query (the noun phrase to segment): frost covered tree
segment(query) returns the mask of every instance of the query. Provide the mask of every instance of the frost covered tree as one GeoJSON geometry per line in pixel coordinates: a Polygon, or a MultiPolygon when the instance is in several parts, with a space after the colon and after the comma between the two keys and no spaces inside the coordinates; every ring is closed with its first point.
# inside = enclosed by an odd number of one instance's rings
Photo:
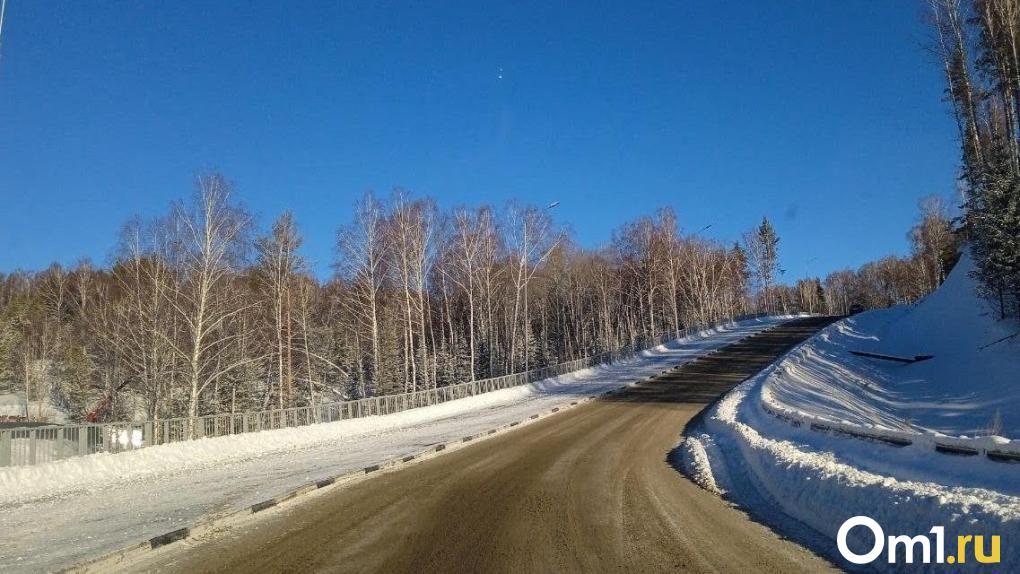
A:
{"type": "Polygon", "coordinates": [[[776,278],[782,271],[779,266],[778,253],[779,238],[774,228],[767,218],[763,217],[761,224],[754,230],[744,234],[744,242],[751,271],[759,287],[762,298],[764,302],[762,306],[767,312],[773,312],[777,310],[777,301],[773,298],[772,288],[775,283],[776,278]]]}
{"type": "Polygon", "coordinates": [[[508,237],[507,244],[512,258],[510,277],[513,284],[513,311],[510,326],[510,351],[508,359],[511,370],[515,366],[518,355],[522,355],[524,370],[530,369],[531,344],[533,333],[533,328],[529,306],[529,294],[528,289],[539,267],[549,256],[562,237],[555,228],[548,211],[531,206],[525,206],[512,202],[507,208],[507,226],[508,237]]]}
{"type": "Polygon", "coordinates": [[[492,211],[486,207],[482,207],[472,212],[462,208],[455,211],[452,216],[446,241],[449,265],[444,268],[444,274],[461,289],[466,297],[469,363],[470,380],[474,380],[476,373],[476,315],[479,286],[482,282],[483,262],[486,247],[490,244],[492,235],[497,232],[492,211]]]}
{"type": "Polygon", "coordinates": [[[337,268],[350,287],[348,296],[341,299],[343,303],[357,319],[358,328],[366,330],[371,350],[371,366],[368,374],[360,377],[360,396],[367,396],[381,376],[381,299],[387,272],[390,244],[384,228],[385,217],[384,208],[371,193],[363,195],[354,212],[354,223],[339,230],[337,246],[340,256],[337,268]]]}
{"type": "Polygon", "coordinates": [[[307,264],[299,252],[302,242],[292,214],[286,210],[273,224],[271,232],[256,242],[257,258],[256,275],[263,296],[269,302],[271,310],[271,323],[275,345],[278,392],[278,405],[281,409],[292,404],[294,390],[294,354],[293,349],[295,316],[294,309],[297,296],[297,283],[300,275],[307,273],[307,264]]]}
{"type": "Polygon", "coordinates": [[[917,266],[919,287],[925,294],[934,291],[945,279],[949,269],[955,261],[957,250],[957,240],[953,230],[945,200],[938,196],[930,196],[923,199],[919,205],[920,210],[919,221],[910,231],[909,236],[912,248],[912,254],[917,266]]]}
{"type": "Polygon", "coordinates": [[[964,232],[970,244],[984,293],[996,303],[1002,319],[1011,313],[1020,319],[1020,55],[1020,0],[929,0],[930,17],[934,34],[933,49],[943,67],[946,80],[946,96],[956,120],[961,146],[961,179],[964,190],[964,232]]]}
{"type": "Polygon", "coordinates": [[[171,262],[179,277],[175,291],[168,300],[175,310],[177,319],[184,325],[184,336],[172,343],[185,367],[188,398],[187,416],[194,417],[199,414],[200,398],[207,387],[229,372],[269,354],[263,349],[258,358],[232,355],[230,342],[238,336],[231,328],[250,304],[232,284],[235,274],[244,261],[249,249],[247,234],[251,224],[251,216],[231,201],[232,186],[222,175],[213,173],[199,176],[196,183],[197,189],[191,203],[176,203],[169,223],[172,236],[170,251],[171,262]]]}

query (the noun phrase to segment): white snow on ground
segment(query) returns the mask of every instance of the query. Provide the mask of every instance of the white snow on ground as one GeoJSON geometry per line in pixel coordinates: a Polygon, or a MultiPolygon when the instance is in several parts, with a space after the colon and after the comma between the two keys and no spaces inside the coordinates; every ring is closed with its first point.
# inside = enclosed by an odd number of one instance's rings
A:
{"type": "Polygon", "coordinates": [[[0,469],[0,571],[47,571],[61,568],[193,523],[204,517],[228,513],[320,479],[419,452],[429,446],[488,430],[643,378],[783,321],[776,318],[746,321],[653,349],[630,361],[609,366],[591,368],[529,385],[390,415],[260,433],[206,439],[115,454],[100,454],[37,466],[0,469]]]}
{"type": "MultiPolygon", "coordinates": [[[[980,351],[979,347],[1010,333],[981,313],[970,286],[969,258],[963,258],[942,289],[914,307],[874,311],[833,324],[752,379],[740,385],[707,412],[700,426],[690,430],[680,448],[686,471],[707,489],[722,491],[756,517],[827,556],[844,569],[854,566],[839,556],[835,541],[839,526],[850,517],[863,514],[877,520],[887,535],[919,535],[938,525],[946,527],[946,555],[956,553],[956,535],[1000,535],[1002,564],[996,567],[976,564],[972,554],[966,565],[954,564],[952,570],[1020,571],[1020,464],[995,462],[982,455],[964,457],[934,452],[933,442],[938,433],[975,434],[997,408],[1001,408],[1005,434],[1017,437],[1017,415],[1020,363],[1015,342],[1003,342],[980,351]],[[833,422],[837,427],[912,437],[913,444],[903,447],[810,429],[811,421],[833,422]],[[896,355],[933,354],[937,358],[912,365],[886,364],[849,355],[849,348],[896,355]],[[764,406],[804,422],[797,427],[767,411],[764,406]]],[[[870,566],[880,571],[935,571],[947,566],[889,565],[885,553],[870,566]]],[[[852,531],[859,551],[870,548],[870,534],[859,528],[852,531]]],[[[1007,441],[985,437],[971,443],[984,446],[1007,441]]]]}
{"type": "Polygon", "coordinates": [[[917,304],[867,312],[832,325],[785,360],[783,373],[764,382],[763,397],[770,406],[824,420],[874,427],[968,436],[987,434],[991,431],[1009,438],[1020,438],[1020,337],[993,343],[1018,331],[1015,321],[999,321],[987,304],[974,296],[975,282],[969,275],[974,266],[966,252],[941,288],[917,304]],[[853,350],[899,356],[934,355],[932,359],[909,365],[851,355],[853,350]]]}
{"type": "Polygon", "coordinates": [[[19,418],[30,416],[34,420],[42,420],[47,422],[62,423],[66,421],[66,415],[57,407],[47,401],[42,404],[37,400],[26,401],[23,395],[12,393],[0,394],[0,420],[6,417],[19,418]]]}

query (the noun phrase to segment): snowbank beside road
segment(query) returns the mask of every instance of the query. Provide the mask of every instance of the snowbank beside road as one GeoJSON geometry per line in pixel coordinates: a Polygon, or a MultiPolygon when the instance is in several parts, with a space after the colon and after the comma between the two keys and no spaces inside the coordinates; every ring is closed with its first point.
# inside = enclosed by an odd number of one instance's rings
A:
{"type": "Polygon", "coordinates": [[[0,505],[25,502],[44,497],[57,497],[80,490],[100,488],[109,484],[142,479],[148,476],[171,472],[194,471],[235,461],[256,459],[294,450],[333,444],[457,416],[466,412],[493,408],[521,401],[537,395],[585,395],[589,389],[580,388],[577,382],[592,378],[604,367],[592,367],[543,381],[389,415],[368,417],[299,427],[218,437],[163,445],[113,454],[102,453],[44,464],[0,469],[0,505]]]}
{"type": "MultiPolygon", "coordinates": [[[[888,534],[925,535],[932,526],[945,526],[948,553],[956,552],[956,535],[999,535],[1003,543],[1001,571],[1020,571],[1020,464],[994,461],[984,456],[960,456],[934,451],[935,441],[1004,448],[1013,444],[1001,437],[945,437],[943,433],[976,435],[998,409],[1002,414],[1002,433],[1016,438],[1019,422],[1012,418],[1020,404],[1020,387],[1016,386],[1020,363],[1015,341],[980,348],[1009,334],[1007,328],[980,313],[965,256],[942,289],[914,307],[874,311],[833,324],[730,393],[706,413],[698,427],[688,429],[680,449],[687,474],[709,490],[720,491],[768,524],[827,556],[843,567],[853,567],[838,554],[835,541],[840,525],[858,514],[874,518],[888,534]],[[932,360],[910,364],[886,363],[851,355],[850,349],[894,355],[935,354],[932,360]],[[820,426],[909,439],[906,447],[819,430],[820,426]]],[[[889,565],[884,554],[871,567],[880,570],[901,570],[905,565],[889,565]]],[[[939,570],[942,566],[913,564],[909,571],[939,570]]],[[[864,547],[865,530],[857,528],[852,534],[860,547],[864,547]]],[[[971,559],[966,565],[953,565],[960,572],[979,566],[971,559]]]]}
{"type": "MultiPolygon", "coordinates": [[[[993,462],[983,458],[952,457],[915,447],[900,448],[793,427],[758,408],[756,394],[775,368],[771,368],[734,389],[707,414],[701,428],[693,429],[682,446],[689,476],[707,489],[722,493],[777,529],[807,544],[844,567],[852,566],[838,556],[834,540],[841,524],[849,518],[861,514],[875,519],[890,534],[923,534],[936,525],[944,526],[954,542],[956,534],[999,535],[1007,546],[1020,541],[1020,466],[993,462]]],[[[1020,569],[1020,553],[1008,548],[1002,553],[1004,571],[1020,569]]],[[[926,571],[922,565],[914,565],[910,571],[926,571]]],[[[872,566],[888,567],[883,558],[872,566]]]]}
{"type": "Polygon", "coordinates": [[[970,276],[974,264],[966,252],[939,289],[916,305],[867,312],[833,324],[783,361],[782,371],[764,382],[762,397],[768,406],[778,411],[815,420],[851,424],[878,429],[911,431],[930,434],[977,436],[991,434],[1020,439],[1020,339],[1004,339],[1018,330],[1015,321],[997,321],[994,313],[975,294],[976,284],[970,276]],[[933,355],[932,359],[906,364],[852,355],[851,350],[906,357],[933,355]]]}

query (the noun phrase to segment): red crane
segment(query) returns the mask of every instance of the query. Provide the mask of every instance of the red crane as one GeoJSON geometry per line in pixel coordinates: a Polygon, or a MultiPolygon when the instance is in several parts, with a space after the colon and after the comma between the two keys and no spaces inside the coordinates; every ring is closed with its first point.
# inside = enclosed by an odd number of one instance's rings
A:
{"type": "Polygon", "coordinates": [[[90,423],[97,423],[106,413],[112,403],[113,395],[125,387],[128,383],[128,381],[124,381],[114,389],[106,393],[96,406],[86,415],[85,420],[90,423]]]}

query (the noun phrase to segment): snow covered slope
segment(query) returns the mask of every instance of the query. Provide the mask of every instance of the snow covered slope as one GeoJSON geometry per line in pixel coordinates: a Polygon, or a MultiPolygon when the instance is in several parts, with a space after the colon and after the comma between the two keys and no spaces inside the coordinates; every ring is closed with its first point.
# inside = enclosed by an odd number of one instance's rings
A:
{"type": "MultiPolygon", "coordinates": [[[[953,565],[954,571],[1020,572],[1020,463],[999,462],[984,456],[959,456],[934,450],[936,442],[977,445],[978,449],[1012,449],[1020,441],[986,435],[1000,412],[1002,424],[997,433],[1020,440],[1020,342],[1009,340],[986,346],[1014,332],[1017,326],[997,323],[974,295],[970,258],[963,257],[943,287],[915,306],[868,312],[833,324],[733,391],[706,413],[700,425],[688,429],[680,450],[680,462],[691,477],[707,489],[723,493],[764,522],[826,556],[845,569],[855,567],[838,555],[835,540],[842,522],[858,514],[873,518],[890,534],[920,534],[937,525],[945,527],[947,536],[968,535],[1002,536],[1002,564],[993,568],[971,562],[953,565]],[[852,350],[904,356],[935,355],[931,360],[906,365],[852,355],[852,350]],[[901,446],[825,431],[821,427],[906,439],[909,445],[901,446]]],[[[905,564],[887,564],[884,554],[869,570],[904,571],[905,564]]],[[[945,565],[912,564],[906,572],[942,571],[945,565]]],[[[865,543],[858,528],[850,542],[865,543]]]]}
{"type": "Polygon", "coordinates": [[[975,281],[969,275],[974,263],[966,252],[941,288],[916,305],[870,311],[833,324],[786,359],[781,372],[764,383],[762,398],[768,406],[787,414],[799,414],[826,421],[851,423],[882,429],[895,429],[968,436],[991,434],[1020,439],[1020,337],[999,341],[1018,330],[1014,321],[996,321],[996,316],[975,293],[975,281]],[[897,356],[934,355],[930,360],[906,364],[856,356],[849,351],[863,351],[897,356]]]}
{"type": "Polygon", "coordinates": [[[160,446],[118,454],[100,454],[36,466],[0,468],[0,572],[55,570],[196,522],[202,517],[225,514],[320,479],[420,452],[430,446],[485,431],[570,402],[628,384],[779,323],[782,319],[756,319],[717,329],[646,352],[631,362],[587,369],[545,381],[391,415],[160,446]]]}

